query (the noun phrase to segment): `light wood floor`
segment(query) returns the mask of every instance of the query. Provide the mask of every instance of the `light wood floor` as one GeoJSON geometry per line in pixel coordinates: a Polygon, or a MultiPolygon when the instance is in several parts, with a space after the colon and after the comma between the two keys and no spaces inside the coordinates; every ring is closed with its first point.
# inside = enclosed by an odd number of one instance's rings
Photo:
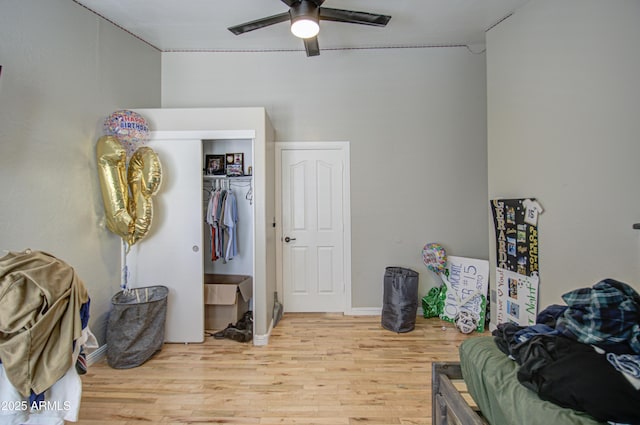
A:
{"type": "Polygon", "coordinates": [[[267,346],[258,347],[229,340],[216,340],[208,336],[204,344],[168,344],[148,362],[134,369],[118,370],[110,368],[104,360],[92,365],[83,377],[83,394],[78,424],[82,425],[103,424],[113,425],[148,424],[315,424],[335,425],[358,424],[431,424],[431,361],[458,361],[458,344],[470,336],[462,334],[451,324],[437,319],[425,319],[418,317],[415,331],[398,334],[382,329],[379,316],[347,316],[332,314],[286,314],[272,333],[267,346]]]}

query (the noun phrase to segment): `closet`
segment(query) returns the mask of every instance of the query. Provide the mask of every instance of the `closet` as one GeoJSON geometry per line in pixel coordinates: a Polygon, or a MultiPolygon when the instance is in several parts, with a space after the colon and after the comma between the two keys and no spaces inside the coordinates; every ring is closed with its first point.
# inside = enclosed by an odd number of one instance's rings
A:
{"type": "Polygon", "coordinates": [[[169,289],[165,342],[203,342],[205,337],[204,275],[219,274],[252,276],[253,285],[254,345],[267,345],[271,325],[275,284],[275,242],[274,133],[264,108],[216,108],[164,109],[134,109],[147,120],[152,131],[148,144],[159,156],[163,170],[162,186],[154,200],[154,213],[152,225],[147,237],[132,247],[125,260],[130,288],[165,284],[169,289]],[[233,191],[237,205],[236,253],[232,257],[212,259],[211,229],[206,220],[207,204],[213,191],[219,188],[233,191]],[[242,154],[242,174],[247,174],[251,166],[251,176],[230,177],[210,174],[206,162],[208,155],[242,154]]]}
{"type": "Polygon", "coordinates": [[[204,249],[202,250],[204,259],[205,307],[205,329],[208,331],[224,329],[229,323],[237,323],[246,309],[253,310],[252,302],[253,244],[253,169],[252,140],[232,139],[230,140],[208,140],[203,142],[204,164],[203,175],[204,249]]]}
{"type": "MultiPolygon", "coordinates": [[[[253,176],[249,174],[249,170],[253,171],[252,140],[242,139],[210,140],[203,141],[203,154],[205,161],[203,172],[203,210],[205,214],[203,230],[204,248],[203,253],[205,274],[251,275],[253,262],[253,185],[253,176]],[[227,194],[233,196],[237,215],[235,219],[235,228],[230,237],[220,226],[211,230],[211,218],[207,219],[207,213],[213,197],[227,194]],[[242,167],[242,176],[227,176],[224,163],[228,167],[229,161],[225,159],[222,166],[224,174],[212,174],[206,167],[206,159],[212,157],[231,157],[233,164],[242,167]],[[234,158],[242,158],[240,164],[235,164],[234,158]]],[[[220,203],[224,208],[224,203],[229,200],[227,196],[220,203]]]]}

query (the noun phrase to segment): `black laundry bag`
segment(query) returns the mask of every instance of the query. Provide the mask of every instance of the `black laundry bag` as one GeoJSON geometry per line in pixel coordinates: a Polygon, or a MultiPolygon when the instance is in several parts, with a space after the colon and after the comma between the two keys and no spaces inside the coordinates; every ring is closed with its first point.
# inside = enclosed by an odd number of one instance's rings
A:
{"type": "Polygon", "coordinates": [[[381,322],[382,327],[393,332],[402,333],[412,331],[415,327],[418,304],[418,288],[419,274],[415,271],[410,269],[399,267],[386,267],[384,277],[384,287],[383,304],[381,322]]]}
{"type": "Polygon", "coordinates": [[[167,308],[168,287],[162,286],[149,286],[151,287],[136,288],[118,292],[112,299],[112,309],[109,315],[107,327],[107,362],[111,368],[122,369],[131,368],[139,366],[145,362],[161,349],[164,342],[165,325],[167,308]]]}

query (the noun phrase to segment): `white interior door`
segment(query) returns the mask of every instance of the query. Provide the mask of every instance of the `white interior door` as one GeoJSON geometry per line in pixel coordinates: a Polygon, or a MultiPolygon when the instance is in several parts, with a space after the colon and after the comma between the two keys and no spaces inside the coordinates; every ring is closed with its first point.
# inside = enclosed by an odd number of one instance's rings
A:
{"type": "Polygon", "coordinates": [[[282,272],[284,309],[289,312],[343,312],[345,307],[345,217],[344,210],[345,156],[344,151],[339,149],[289,149],[281,151],[282,242],[282,272]]]}
{"type": "Polygon", "coordinates": [[[187,140],[152,140],[148,144],[157,154],[161,161],[163,173],[162,185],[154,201],[154,215],[149,235],[132,247],[127,259],[130,287],[139,287],[157,285],[163,285],[169,288],[168,305],[165,329],[165,342],[204,342],[203,259],[201,250],[203,241],[202,178],[202,140],[187,140]]]}

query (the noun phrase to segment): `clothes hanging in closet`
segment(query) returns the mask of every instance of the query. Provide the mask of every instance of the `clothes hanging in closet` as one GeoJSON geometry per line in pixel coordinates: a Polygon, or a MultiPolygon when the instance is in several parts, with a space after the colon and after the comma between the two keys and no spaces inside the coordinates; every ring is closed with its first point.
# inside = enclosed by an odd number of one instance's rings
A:
{"type": "Polygon", "coordinates": [[[237,245],[237,224],[238,220],[237,201],[235,195],[232,190],[216,189],[211,192],[209,199],[205,221],[210,225],[210,238],[211,258],[212,262],[221,259],[226,262],[236,256],[238,252],[237,245]]]}

